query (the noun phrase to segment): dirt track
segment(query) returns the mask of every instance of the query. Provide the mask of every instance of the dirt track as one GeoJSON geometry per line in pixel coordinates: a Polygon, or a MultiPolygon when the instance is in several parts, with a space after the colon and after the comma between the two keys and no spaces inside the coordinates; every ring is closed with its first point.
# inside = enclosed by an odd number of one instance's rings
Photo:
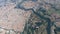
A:
{"type": "MultiPolygon", "coordinates": [[[[26,11],[19,9],[14,9],[15,5],[13,4],[9,4],[5,7],[0,7],[0,26],[1,28],[10,29],[15,29],[13,30],[22,32],[24,28],[25,24],[25,23],[28,19],[31,13],[31,11],[26,11]]],[[[2,31],[5,33],[0,33],[2,34],[6,33],[4,32],[5,30],[2,31]]]]}

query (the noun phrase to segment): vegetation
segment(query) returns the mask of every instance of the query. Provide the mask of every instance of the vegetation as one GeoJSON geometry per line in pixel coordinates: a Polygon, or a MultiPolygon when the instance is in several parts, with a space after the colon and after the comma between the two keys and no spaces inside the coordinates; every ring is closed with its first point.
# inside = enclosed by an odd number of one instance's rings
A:
{"type": "Polygon", "coordinates": [[[24,30],[24,34],[51,34],[51,26],[53,26],[55,19],[56,18],[51,16],[52,14],[53,13],[58,13],[59,15],[60,11],[58,8],[56,11],[56,8],[51,8],[47,10],[46,8],[42,7],[41,7],[36,11],[33,10],[33,13],[32,13],[30,18],[27,24],[26,25],[25,29],[24,30]],[[52,18],[53,18],[53,19],[52,20],[52,18]]]}

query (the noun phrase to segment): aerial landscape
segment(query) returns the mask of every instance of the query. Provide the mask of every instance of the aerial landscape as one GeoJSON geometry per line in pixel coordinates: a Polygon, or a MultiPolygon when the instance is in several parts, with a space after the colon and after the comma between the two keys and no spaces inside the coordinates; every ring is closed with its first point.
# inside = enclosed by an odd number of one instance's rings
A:
{"type": "Polygon", "coordinates": [[[0,34],[60,34],[60,0],[0,0],[0,34]]]}

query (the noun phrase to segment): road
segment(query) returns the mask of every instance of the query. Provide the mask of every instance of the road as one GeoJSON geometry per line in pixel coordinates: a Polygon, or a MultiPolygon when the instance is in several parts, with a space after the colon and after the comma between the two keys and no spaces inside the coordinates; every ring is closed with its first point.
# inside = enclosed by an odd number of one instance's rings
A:
{"type": "MultiPolygon", "coordinates": [[[[12,3],[8,4],[6,6],[0,7],[0,28],[3,28],[1,29],[0,30],[1,31],[3,32],[1,33],[0,34],[5,34],[5,33],[8,29],[9,31],[13,29],[13,30],[18,32],[19,30],[19,33],[23,31],[24,29],[25,24],[28,20],[29,17],[31,13],[31,10],[27,11],[20,9],[14,8],[16,5],[12,3]],[[7,30],[4,30],[5,29],[7,30]]],[[[15,34],[16,34],[16,33],[15,32],[15,34]]]]}

